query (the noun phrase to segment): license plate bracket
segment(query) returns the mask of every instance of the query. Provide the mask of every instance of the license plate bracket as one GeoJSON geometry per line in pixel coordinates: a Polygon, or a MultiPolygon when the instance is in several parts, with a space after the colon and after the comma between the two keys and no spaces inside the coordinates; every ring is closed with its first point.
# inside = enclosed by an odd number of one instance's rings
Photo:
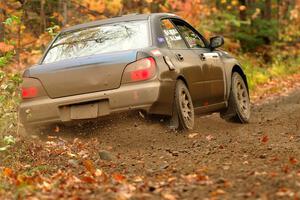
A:
{"type": "Polygon", "coordinates": [[[98,115],[98,103],[87,103],[89,104],[85,104],[73,105],[71,107],[71,113],[70,115],[71,119],[85,119],[96,118],[98,115]]]}

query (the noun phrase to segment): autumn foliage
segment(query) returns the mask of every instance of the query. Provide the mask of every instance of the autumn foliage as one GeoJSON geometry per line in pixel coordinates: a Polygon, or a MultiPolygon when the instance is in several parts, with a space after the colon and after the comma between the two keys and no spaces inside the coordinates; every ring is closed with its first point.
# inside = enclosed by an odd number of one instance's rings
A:
{"type": "Polygon", "coordinates": [[[8,0],[0,2],[0,50],[3,54],[8,51],[14,50],[16,54],[13,66],[22,69],[36,63],[49,42],[55,34],[64,27],[85,22],[132,13],[168,12],[175,13],[181,16],[197,27],[207,37],[216,34],[221,34],[227,37],[228,39],[226,48],[238,52],[241,47],[245,50],[251,50],[268,45],[275,41],[282,41],[295,42],[300,35],[299,30],[300,30],[299,1],[292,2],[285,0],[274,3],[271,1],[265,1],[265,3],[241,1],[233,0],[229,1],[221,0],[208,1],[204,0],[116,0],[45,0],[37,1],[8,0]]]}
{"type": "MultiPolygon", "coordinates": [[[[168,200],[187,199],[194,195],[200,194],[207,199],[237,199],[242,198],[265,199],[284,198],[299,199],[300,170],[299,165],[299,112],[290,112],[296,117],[291,117],[284,113],[276,119],[272,118],[278,105],[274,104],[267,119],[258,110],[262,107],[256,107],[255,116],[258,116],[249,128],[241,128],[234,124],[226,126],[215,119],[210,119],[215,124],[207,129],[185,135],[172,133],[158,128],[163,120],[149,128],[149,122],[139,130],[138,124],[131,129],[132,121],[119,129],[114,129],[114,123],[106,130],[102,127],[100,131],[105,141],[99,141],[92,136],[87,134],[75,139],[73,134],[78,127],[70,131],[71,139],[64,139],[59,135],[62,131],[58,125],[49,131],[56,136],[46,136],[42,139],[20,136],[20,125],[18,120],[17,109],[19,102],[19,85],[22,80],[21,75],[24,69],[37,63],[48,44],[59,31],[66,27],[81,23],[133,13],[171,12],[180,15],[194,26],[207,38],[214,35],[223,35],[225,39],[225,49],[239,58],[247,75],[253,103],[257,106],[269,99],[284,95],[300,86],[300,0],[253,0],[249,1],[243,0],[31,0],[0,0],[0,189],[0,198],[15,199],[90,199],[163,199],[168,200]],[[264,127],[270,128],[269,132],[255,131],[264,127]],[[111,148],[105,144],[112,141],[115,147],[111,148]],[[109,151],[120,152],[112,157],[109,151]],[[277,133],[274,127],[282,131],[277,133]],[[157,138],[150,138],[157,133],[157,138]],[[216,134],[215,127],[219,128],[216,134]],[[120,145],[114,142],[120,141],[120,145]]],[[[290,102],[279,109],[289,109],[290,102]]],[[[202,120],[201,126],[206,127],[206,121],[202,120]]],[[[200,196],[193,196],[196,200],[200,196]]]]}

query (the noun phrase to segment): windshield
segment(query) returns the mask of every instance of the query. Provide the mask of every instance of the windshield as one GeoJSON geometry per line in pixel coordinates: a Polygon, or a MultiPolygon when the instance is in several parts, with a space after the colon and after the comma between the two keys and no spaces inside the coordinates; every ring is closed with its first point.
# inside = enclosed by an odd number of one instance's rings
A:
{"type": "Polygon", "coordinates": [[[145,20],[141,21],[135,21],[121,22],[110,24],[102,25],[97,27],[93,27],[60,34],[54,43],[53,43],[43,61],[43,63],[48,63],[57,62],[57,61],[87,56],[103,53],[144,48],[149,46],[148,22],[145,20]]]}

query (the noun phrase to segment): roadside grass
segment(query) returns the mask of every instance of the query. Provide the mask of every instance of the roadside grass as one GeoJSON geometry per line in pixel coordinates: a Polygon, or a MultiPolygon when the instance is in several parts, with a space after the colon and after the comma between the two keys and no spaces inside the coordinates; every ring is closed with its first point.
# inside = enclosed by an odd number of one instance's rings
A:
{"type": "Polygon", "coordinates": [[[264,63],[262,59],[258,57],[251,55],[244,54],[238,56],[239,61],[240,61],[247,76],[250,92],[255,90],[262,85],[267,83],[275,79],[279,78],[283,78],[289,75],[296,74],[300,73],[300,56],[296,57],[275,56],[272,62],[268,63],[264,63]]]}

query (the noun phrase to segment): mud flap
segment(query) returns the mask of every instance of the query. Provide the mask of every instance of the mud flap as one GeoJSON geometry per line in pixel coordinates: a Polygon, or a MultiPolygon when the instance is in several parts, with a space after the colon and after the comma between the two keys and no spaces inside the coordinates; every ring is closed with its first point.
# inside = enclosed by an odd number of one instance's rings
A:
{"type": "Polygon", "coordinates": [[[173,111],[171,119],[170,117],[170,122],[169,127],[171,130],[175,130],[179,128],[179,118],[177,108],[175,102],[173,102],[173,111]]]}

